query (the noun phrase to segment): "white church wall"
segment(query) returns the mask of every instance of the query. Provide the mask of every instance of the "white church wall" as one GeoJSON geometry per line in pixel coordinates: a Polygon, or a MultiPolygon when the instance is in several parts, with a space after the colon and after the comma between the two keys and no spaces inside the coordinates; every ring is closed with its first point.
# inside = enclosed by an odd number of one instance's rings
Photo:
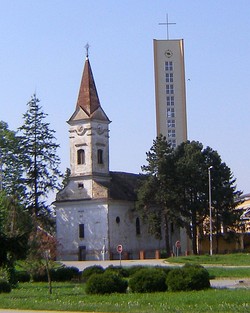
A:
{"type": "Polygon", "coordinates": [[[164,240],[157,239],[153,236],[148,233],[148,225],[140,218],[138,214],[134,209],[134,203],[132,202],[117,201],[112,203],[109,207],[109,221],[110,249],[111,254],[115,259],[119,256],[116,251],[117,245],[121,244],[123,247],[123,254],[127,257],[133,259],[139,259],[141,252],[146,257],[155,257],[156,250],[165,249],[164,240]],[[136,224],[136,219],[139,218],[140,225],[140,229],[137,229],[136,224]]]}
{"type": "Polygon", "coordinates": [[[68,202],[57,207],[57,236],[59,251],[58,259],[63,260],[70,260],[74,261],[79,259],[79,253],[82,254],[80,258],[88,260],[101,260],[103,256],[102,252],[105,238],[107,238],[107,205],[98,203],[97,201],[82,201],[78,203],[74,202],[69,205],[68,202]],[[84,225],[84,238],[79,238],[79,226],[80,224],[84,225]]]}

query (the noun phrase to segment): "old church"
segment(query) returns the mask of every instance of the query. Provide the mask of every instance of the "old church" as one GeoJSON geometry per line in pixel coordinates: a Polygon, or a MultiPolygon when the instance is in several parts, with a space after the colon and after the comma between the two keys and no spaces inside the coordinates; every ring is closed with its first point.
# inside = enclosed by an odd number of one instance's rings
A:
{"type": "MultiPolygon", "coordinates": [[[[148,227],[135,210],[136,192],[139,180],[139,175],[130,173],[109,171],[109,129],[110,121],[100,103],[88,55],[87,55],[82,76],[77,103],[69,120],[70,162],[71,175],[67,186],[57,194],[55,203],[58,247],[58,259],[65,260],[92,260],[119,259],[118,246],[122,249],[122,257],[133,259],[159,257],[158,252],[165,247],[164,239],[157,239],[148,233],[148,227]]],[[[171,230],[172,245],[181,237],[179,231],[171,230]]]]}

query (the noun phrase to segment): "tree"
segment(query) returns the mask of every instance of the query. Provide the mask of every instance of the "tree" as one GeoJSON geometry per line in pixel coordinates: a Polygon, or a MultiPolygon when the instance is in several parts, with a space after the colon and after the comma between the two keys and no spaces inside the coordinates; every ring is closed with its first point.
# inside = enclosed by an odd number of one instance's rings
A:
{"type": "Polygon", "coordinates": [[[4,190],[7,195],[15,195],[15,197],[19,199],[19,201],[23,203],[25,200],[25,187],[23,184],[22,173],[23,175],[23,168],[22,155],[19,150],[20,144],[20,137],[17,136],[16,132],[9,130],[7,122],[0,121],[0,190],[4,190]]]}
{"type": "MultiPolygon", "coordinates": [[[[212,148],[208,147],[202,151],[205,158],[206,168],[212,166],[211,173],[211,194],[213,214],[213,222],[214,228],[216,235],[216,249],[218,253],[219,247],[219,239],[221,232],[225,233],[233,227],[239,218],[240,212],[234,209],[237,204],[236,200],[239,199],[242,192],[236,189],[236,180],[233,175],[230,169],[225,162],[222,162],[221,158],[217,151],[214,151],[212,148]]],[[[208,176],[206,180],[208,183],[208,176]]]]}
{"type": "Polygon", "coordinates": [[[181,204],[181,211],[186,221],[186,227],[192,241],[193,253],[197,254],[197,229],[203,222],[206,215],[207,201],[206,179],[204,175],[205,167],[204,158],[202,152],[203,147],[201,143],[193,141],[191,142],[187,141],[179,145],[174,152],[175,156],[176,177],[179,187],[179,200],[181,204]]]}
{"type": "Polygon", "coordinates": [[[27,206],[31,214],[37,218],[45,218],[48,222],[51,212],[49,207],[46,203],[46,198],[48,197],[49,193],[60,188],[59,180],[62,175],[59,169],[60,160],[57,154],[58,145],[54,136],[55,131],[49,128],[49,123],[45,122],[47,115],[42,110],[42,108],[39,104],[39,100],[34,94],[27,104],[28,106],[27,112],[23,115],[24,123],[19,129],[21,132],[21,142],[20,149],[24,157],[24,167],[25,169],[24,182],[27,189],[27,206]]]}
{"type": "Polygon", "coordinates": [[[69,182],[71,173],[71,170],[68,168],[67,167],[63,177],[62,183],[62,187],[65,188],[69,182]]]}
{"type": "Polygon", "coordinates": [[[19,202],[13,197],[9,196],[2,190],[0,193],[0,247],[1,245],[0,254],[0,266],[5,268],[8,272],[9,280],[12,285],[15,285],[16,282],[15,277],[15,263],[17,259],[21,259],[25,258],[28,248],[28,240],[30,228],[29,227],[29,216],[21,206],[19,202]]]}
{"type": "Polygon", "coordinates": [[[209,220],[209,199],[208,194],[209,190],[208,173],[208,168],[212,166],[212,202],[215,224],[213,221],[214,229],[217,235],[217,252],[218,250],[218,239],[222,226],[225,233],[229,226],[232,226],[237,218],[237,212],[234,210],[236,201],[241,192],[236,190],[235,180],[230,169],[221,159],[218,152],[209,147],[204,148],[201,143],[193,141],[188,141],[179,145],[175,150],[177,174],[178,181],[181,189],[180,196],[183,207],[182,213],[186,218],[190,226],[190,236],[192,240],[193,254],[198,253],[197,240],[197,229],[200,229],[200,234],[209,233],[210,229],[206,229],[204,226],[206,220],[209,220]]]}
{"type": "Polygon", "coordinates": [[[179,225],[182,224],[181,216],[176,208],[176,204],[178,203],[178,196],[177,187],[175,179],[175,170],[173,154],[173,149],[166,140],[166,138],[161,135],[153,141],[153,145],[147,155],[147,159],[148,165],[142,166],[142,170],[146,175],[143,180],[138,192],[138,201],[137,206],[143,217],[147,219],[149,224],[149,231],[158,238],[162,238],[161,230],[163,226],[167,256],[171,253],[170,247],[169,226],[171,222],[175,223],[179,225]]]}
{"type": "Polygon", "coordinates": [[[161,223],[164,221],[166,248],[168,255],[170,252],[168,225],[173,222],[177,225],[186,227],[187,232],[192,240],[193,253],[197,254],[198,250],[197,243],[197,230],[200,229],[200,233],[205,233],[207,230],[204,226],[209,217],[208,188],[208,167],[213,166],[212,185],[212,201],[214,216],[216,223],[213,223],[215,232],[219,235],[222,227],[226,230],[233,225],[237,217],[236,213],[234,209],[236,200],[241,192],[236,190],[236,182],[229,167],[222,161],[218,153],[209,147],[203,150],[203,146],[200,142],[192,141],[188,141],[181,144],[175,149],[172,149],[167,142],[165,137],[159,136],[154,140],[153,145],[147,155],[147,159],[148,165],[141,168],[146,174],[142,180],[142,184],[138,192],[138,207],[142,213],[148,220],[151,228],[150,231],[159,237],[161,234],[161,223]]]}

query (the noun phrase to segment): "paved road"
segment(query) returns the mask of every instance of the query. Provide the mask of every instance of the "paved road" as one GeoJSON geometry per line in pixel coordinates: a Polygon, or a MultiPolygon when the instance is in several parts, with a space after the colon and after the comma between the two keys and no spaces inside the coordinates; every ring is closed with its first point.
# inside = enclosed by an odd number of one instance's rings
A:
{"type": "Polygon", "coordinates": [[[63,261],[62,263],[66,265],[67,266],[72,266],[76,267],[81,271],[90,266],[97,265],[99,265],[105,268],[111,265],[116,266],[126,266],[144,265],[145,267],[146,265],[153,266],[165,266],[163,265],[173,266],[173,264],[165,262],[165,260],[163,259],[146,259],[142,260],[121,260],[121,264],[119,260],[115,260],[95,261],[63,261]]]}

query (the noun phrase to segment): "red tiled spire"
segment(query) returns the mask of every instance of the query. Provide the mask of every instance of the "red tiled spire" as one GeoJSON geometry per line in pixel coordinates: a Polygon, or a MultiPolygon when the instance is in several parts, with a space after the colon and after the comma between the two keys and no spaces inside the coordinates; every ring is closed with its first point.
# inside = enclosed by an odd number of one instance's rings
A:
{"type": "Polygon", "coordinates": [[[97,90],[95,84],[94,79],[89,60],[87,55],[84,67],[81,83],[76,107],[80,107],[85,111],[88,116],[91,116],[100,106],[100,102],[98,96],[97,90]]]}

